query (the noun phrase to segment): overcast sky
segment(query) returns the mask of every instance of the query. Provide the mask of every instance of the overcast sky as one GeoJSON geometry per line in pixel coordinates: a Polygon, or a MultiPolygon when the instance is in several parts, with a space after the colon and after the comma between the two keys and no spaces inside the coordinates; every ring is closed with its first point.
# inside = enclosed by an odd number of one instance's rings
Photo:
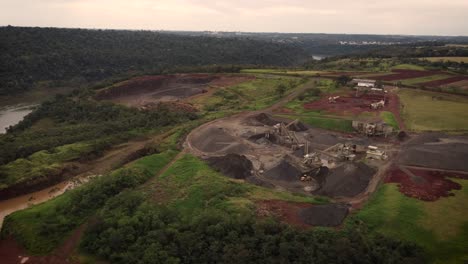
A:
{"type": "Polygon", "coordinates": [[[222,0],[218,1],[206,0],[0,0],[0,25],[96,28],[171,30],[192,30],[270,32],[342,33],[408,34],[431,35],[468,35],[468,0],[302,0],[222,0]]]}

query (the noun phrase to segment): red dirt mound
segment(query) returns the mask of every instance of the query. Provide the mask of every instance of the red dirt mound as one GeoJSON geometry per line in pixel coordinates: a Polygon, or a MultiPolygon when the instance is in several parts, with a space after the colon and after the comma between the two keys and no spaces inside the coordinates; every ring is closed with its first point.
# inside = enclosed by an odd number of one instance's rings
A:
{"type": "Polygon", "coordinates": [[[278,200],[266,200],[257,202],[256,207],[256,212],[257,216],[264,217],[268,217],[272,216],[277,217],[282,221],[297,227],[306,228],[312,226],[305,223],[299,215],[300,210],[313,206],[309,203],[299,203],[289,202],[278,200]]]}
{"type": "Polygon", "coordinates": [[[437,74],[438,74],[442,73],[438,71],[429,71],[411,70],[407,70],[401,69],[403,70],[392,70],[392,74],[383,75],[379,76],[373,76],[372,79],[380,80],[385,81],[394,81],[399,80],[416,78],[429,76],[437,74]]]}
{"type": "Polygon", "coordinates": [[[457,178],[468,179],[468,175],[464,174],[441,171],[437,171],[400,167],[401,168],[395,167],[389,171],[385,180],[386,183],[398,183],[400,192],[410,197],[425,201],[435,201],[442,197],[447,197],[453,195],[452,190],[461,190],[461,185],[448,179],[450,177],[457,178]]]}
{"type": "Polygon", "coordinates": [[[462,81],[468,80],[468,76],[456,76],[448,78],[445,79],[437,80],[421,83],[420,84],[421,86],[432,87],[446,86],[449,84],[457,82],[462,81]]]}

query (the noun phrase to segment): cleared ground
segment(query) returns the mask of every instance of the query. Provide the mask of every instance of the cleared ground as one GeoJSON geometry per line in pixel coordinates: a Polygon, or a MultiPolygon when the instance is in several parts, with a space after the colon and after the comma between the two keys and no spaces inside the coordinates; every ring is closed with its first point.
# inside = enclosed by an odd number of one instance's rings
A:
{"type": "Polygon", "coordinates": [[[209,88],[216,87],[216,88],[229,86],[254,79],[254,76],[232,75],[208,74],[177,74],[174,75],[143,76],[126,81],[101,90],[97,92],[96,98],[102,100],[106,100],[129,106],[142,107],[155,102],[175,101],[193,96],[199,94],[206,93],[209,88]]]}

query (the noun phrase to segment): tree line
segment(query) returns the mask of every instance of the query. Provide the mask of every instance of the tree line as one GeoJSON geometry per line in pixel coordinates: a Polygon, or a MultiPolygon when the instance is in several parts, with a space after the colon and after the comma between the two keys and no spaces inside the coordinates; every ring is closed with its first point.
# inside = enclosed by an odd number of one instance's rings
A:
{"type": "Polygon", "coordinates": [[[223,69],[218,65],[258,65],[291,66],[307,57],[306,53],[300,48],[290,45],[246,38],[219,38],[207,36],[192,37],[151,31],[109,30],[66,29],[58,28],[36,28],[14,27],[0,27],[0,76],[0,95],[12,94],[24,91],[36,86],[42,81],[48,81],[52,86],[63,85],[66,80],[68,84],[92,82],[121,75],[159,73],[174,69],[196,70],[198,66],[205,70],[207,65],[214,65],[212,70],[228,70],[229,66],[223,69]]]}

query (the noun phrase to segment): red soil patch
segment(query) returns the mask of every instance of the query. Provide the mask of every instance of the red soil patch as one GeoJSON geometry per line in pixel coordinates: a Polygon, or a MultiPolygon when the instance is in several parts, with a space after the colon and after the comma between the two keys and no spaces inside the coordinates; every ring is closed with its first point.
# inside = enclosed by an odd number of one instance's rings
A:
{"type": "Polygon", "coordinates": [[[394,73],[380,76],[373,76],[372,79],[380,80],[385,81],[394,81],[399,80],[416,78],[429,76],[442,73],[443,72],[435,71],[429,71],[409,70],[393,70],[391,71],[394,73]]]}
{"type": "MultiPolygon", "coordinates": [[[[335,96],[333,95],[328,95],[318,100],[303,104],[305,109],[316,110],[322,110],[327,112],[332,113],[343,115],[347,113],[351,113],[357,115],[363,112],[376,111],[388,111],[388,103],[383,109],[377,110],[373,110],[370,108],[370,104],[384,99],[384,96],[380,94],[369,94],[363,95],[359,97],[355,97],[354,92],[351,92],[345,95],[341,95],[336,101],[336,103],[329,103],[328,98],[330,96],[335,96]]],[[[388,100],[389,96],[385,99],[388,100]]]]}
{"type": "Polygon", "coordinates": [[[468,76],[455,76],[453,77],[452,77],[440,80],[436,80],[422,83],[420,83],[420,85],[430,87],[436,87],[443,86],[456,82],[468,80],[468,76]]]}
{"type": "Polygon", "coordinates": [[[425,201],[435,201],[442,197],[453,196],[452,190],[461,190],[461,185],[448,179],[450,177],[455,178],[468,179],[468,175],[464,174],[441,171],[435,171],[410,168],[400,168],[394,167],[389,171],[385,180],[386,183],[398,183],[400,192],[410,197],[425,201]]]}
{"type": "Polygon", "coordinates": [[[311,207],[312,205],[309,203],[299,203],[289,202],[278,200],[266,200],[257,202],[256,206],[257,206],[256,212],[258,216],[262,217],[266,217],[271,216],[278,217],[282,221],[288,224],[305,229],[312,226],[305,223],[304,222],[299,215],[299,211],[302,209],[311,207]]]}
{"type": "Polygon", "coordinates": [[[393,113],[398,123],[401,130],[405,130],[405,126],[400,114],[400,101],[397,94],[389,92],[385,98],[386,103],[383,108],[374,110],[370,108],[370,104],[384,99],[383,94],[366,94],[356,98],[354,92],[351,92],[346,95],[341,95],[339,99],[336,100],[336,103],[329,103],[328,97],[333,95],[328,95],[316,101],[310,102],[303,105],[305,109],[315,110],[319,110],[334,114],[343,115],[349,114],[358,115],[364,112],[375,112],[379,113],[383,111],[388,111],[393,113]]]}
{"type": "Polygon", "coordinates": [[[71,257],[78,245],[86,226],[82,225],[74,231],[70,237],[64,241],[62,245],[53,251],[50,255],[42,256],[30,256],[26,253],[25,249],[18,244],[13,237],[9,237],[0,241],[0,263],[5,264],[15,264],[20,263],[24,257],[29,259],[24,263],[45,264],[69,264],[78,263],[77,259],[71,257]]]}

